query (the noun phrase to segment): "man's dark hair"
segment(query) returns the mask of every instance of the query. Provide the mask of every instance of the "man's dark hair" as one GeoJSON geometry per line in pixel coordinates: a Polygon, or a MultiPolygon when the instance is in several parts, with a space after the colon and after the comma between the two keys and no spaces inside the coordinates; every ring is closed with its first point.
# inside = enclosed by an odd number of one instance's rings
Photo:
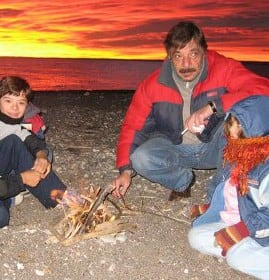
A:
{"type": "Polygon", "coordinates": [[[4,96],[5,95],[9,94],[18,96],[22,93],[24,93],[29,102],[32,97],[32,92],[30,86],[27,81],[19,77],[15,76],[5,76],[7,77],[3,77],[0,81],[0,98],[4,96]]]}
{"type": "Polygon", "coordinates": [[[181,49],[185,47],[187,43],[188,43],[193,39],[201,46],[204,51],[208,50],[207,49],[207,43],[204,35],[201,29],[199,29],[193,22],[187,21],[183,21],[185,22],[180,22],[171,28],[166,37],[164,41],[164,45],[166,49],[167,53],[171,48],[177,48],[181,49]]]}

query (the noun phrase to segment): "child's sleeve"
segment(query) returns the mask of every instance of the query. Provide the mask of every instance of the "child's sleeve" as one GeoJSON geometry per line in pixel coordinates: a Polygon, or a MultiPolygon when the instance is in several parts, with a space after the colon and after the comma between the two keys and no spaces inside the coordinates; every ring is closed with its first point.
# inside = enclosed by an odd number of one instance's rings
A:
{"type": "Polygon", "coordinates": [[[193,220],[197,218],[206,212],[207,209],[209,208],[210,204],[208,203],[204,204],[194,204],[191,209],[191,220],[193,220]]]}
{"type": "Polygon", "coordinates": [[[226,256],[228,250],[234,245],[239,242],[244,238],[249,236],[249,232],[247,226],[243,223],[245,222],[241,221],[235,225],[229,226],[218,231],[214,233],[216,241],[216,242],[222,249],[222,256],[226,256]]]}
{"type": "Polygon", "coordinates": [[[30,152],[33,156],[36,156],[37,152],[41,151],[47,151],[47,155],[49,152],[49,151],[46,144],[44,140],[42,140],[35,135],[33,134],[32,134],[25,138],[24,142],[30,152]]]}
{"type": "Polygon", "coordinates": [[[25,189],[23,184],[21,176],[18,174],[9,174],[8,176],[0,177],[0,200],[3,200],[15,196],[25,189]]]}
{"type": "Polygon", "coordinates": [[[254,212],[249,216],[248,221],[248,227],[249,227],[254,230],[253,231],[253,236],[257,238],[268,238],[269,236],[269,172],[264,178],[261,183],[258,190],[258,194],[256,198],[255,205],[257,206],[256,210],[257,209],[256,213],[254,212]]]}

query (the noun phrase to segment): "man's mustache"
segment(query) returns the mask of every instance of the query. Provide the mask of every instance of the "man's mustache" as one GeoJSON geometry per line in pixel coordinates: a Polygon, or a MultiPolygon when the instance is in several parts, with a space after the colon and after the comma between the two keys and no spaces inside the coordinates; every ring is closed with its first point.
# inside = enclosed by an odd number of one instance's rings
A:
{"type": "Polygon", "coordinates": [[[181,68],[180,70],[179,68],[179,73],[183,73],[182,74],[195,72],[197,70],[194,68],[181,68]]]}

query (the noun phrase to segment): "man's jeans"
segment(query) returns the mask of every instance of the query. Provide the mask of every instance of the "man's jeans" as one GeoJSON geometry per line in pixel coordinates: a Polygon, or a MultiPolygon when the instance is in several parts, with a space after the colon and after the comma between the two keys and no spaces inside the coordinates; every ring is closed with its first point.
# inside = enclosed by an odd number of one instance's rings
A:
{"type": "MultiPolygon", "coordinates": [[[[0,174],[1,176],[9,174],[13,171],[18,174],[24,171],[29,170],[33,167],[34,161],[34,157],[30,153],[24,143],[15,135],[10,135],[0,141],[0,174]]],[[[46,208],[56,207],[57,202],[51,198],[51,190],[58,190],[63,193],[66,189],[66,187],[60,180],[52,170],[45,179],[41,180],[37,186],[33,188],[26,185],[25,186],[46,208]]],[[[8,200],[0,201],[0,227],[7,225],[9,220],[9,208],[10,204],[8,200]]]]}
{"type": "MultiPolygon", "coordinates": [[[[131,156],[132,166],[137,173],[153,182],[156,182],[172,190],[179,191],[184,191],[191,183],[193,179],[193,169],[212,169],[220,167],[222,163],[222,151],[225,143],[225,139],[223,136],[223,125],[217,131],[210,143],[203,143],[194,145],[190,144],[186,144],[174,145],[167,137],[161,137],[151,138],[136,149],[131,156]]],[[[217,173],[209,185],[207,191],[207,197],[210,201],[215,188],[220,180],[220,174],[217,173]]]]}

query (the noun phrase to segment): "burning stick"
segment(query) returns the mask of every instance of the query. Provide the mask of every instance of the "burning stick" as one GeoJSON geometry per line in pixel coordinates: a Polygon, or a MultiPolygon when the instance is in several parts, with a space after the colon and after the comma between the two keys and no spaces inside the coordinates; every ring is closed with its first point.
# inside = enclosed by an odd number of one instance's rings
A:
{"type": "Polygon", "coordinates": [[[90,210],[86,217],[85,221],[81,227],[79,231],[79,233],[84,232],[92,223],[94,219],[94,214],[99,207],[101,203],[105,200],[105,198],[108,194],[112,192],[113,188],[113,186],[109,186],[105,188],[104,188],[100,191],[98,196],[97,196],[95,201],[94,202],[91,206],[90,210]]]}

